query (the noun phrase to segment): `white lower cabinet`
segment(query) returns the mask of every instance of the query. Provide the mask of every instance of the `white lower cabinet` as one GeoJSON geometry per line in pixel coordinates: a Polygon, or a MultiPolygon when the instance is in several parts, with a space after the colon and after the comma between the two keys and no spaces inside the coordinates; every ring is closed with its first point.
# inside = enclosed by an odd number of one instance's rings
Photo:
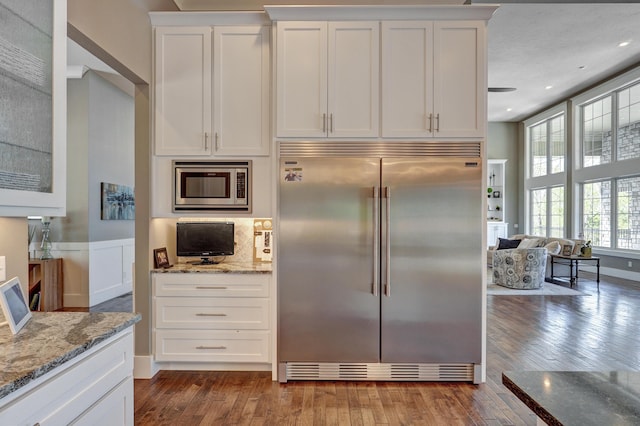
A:
{"type": "Polygon", "coordinates": [[[107,425],[133,425],[133,332],[129,328],[92,349],[63,364],[10,395],[0,408],[0,424],[7,425],[107,425]]]}
{"type": "Polygon", "coordinates": [[[157,362],[184,363],[211,363],[211,368],[216,369],[216,363],[271,363],[270,345],[271,335],[269,288],[271,279],[270,274],[197,273],[153,273],[153,336],[154,357],[157,362]]]}
{"type": "Polygon", "coordinates": [[[492,246],[496,245],[498,238],[508,238],[508,223],[502,223],[504,222],[496,223],[488,222],[487,227],[487,245],[492,246]]]}

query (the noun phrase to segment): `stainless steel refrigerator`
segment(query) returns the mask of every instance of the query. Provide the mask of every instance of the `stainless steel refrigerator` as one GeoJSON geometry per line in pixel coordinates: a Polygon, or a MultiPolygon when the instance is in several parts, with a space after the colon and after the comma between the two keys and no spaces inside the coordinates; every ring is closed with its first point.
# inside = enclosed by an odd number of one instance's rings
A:
{"type": "Polygon", "coordinates": [[[278,356],[280,381],[304,379],[479,381],[479,370],[482,357],[482,239],[483,220],[482,163],[479,143],[393,143],[356,142],[280,143],[279,152],[278,308],[278,356]]]}

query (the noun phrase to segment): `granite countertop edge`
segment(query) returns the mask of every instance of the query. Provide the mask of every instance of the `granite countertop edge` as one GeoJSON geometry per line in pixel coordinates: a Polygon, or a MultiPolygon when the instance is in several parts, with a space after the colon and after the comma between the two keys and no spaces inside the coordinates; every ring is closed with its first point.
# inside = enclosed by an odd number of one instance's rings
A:
{"type": "MultiPolygon", "coordinates": [[[[141,320],[141,314],[137,313],[128,313],[132,316],[98,335],[87,339],[84,343],[77,345],[61,355],[50,360],[39,366],[34,366],[32,370],[21,376],[0,386],[0,399],[7,396],[58,367],[87,351],[116,334],[132,326],[141,320]]],[[[56,314],[60,314],[65,315],[61,312],[56,314]]]]}
{"type": "Polygon", "coordinates": [[[555,426],[562,426],[562,423],[559,421],[545,409],[526,392],[523,390],[507,376],[508,372],[502,373],[502,384],[508,389],[521,401],[530,409],[542,420],[548,425],[555,426]]]}
{"type": "Polygon", "coordinates": [[[195,265],[183,263],[178,263],[167,268],[156,268],[151,270],[151,273],[169,274],[174,273],[187,273],[222,274],[226,273],[235,274],[272,274],[272,268],[271,263],[223,263],[207,265],[195,265]]]}

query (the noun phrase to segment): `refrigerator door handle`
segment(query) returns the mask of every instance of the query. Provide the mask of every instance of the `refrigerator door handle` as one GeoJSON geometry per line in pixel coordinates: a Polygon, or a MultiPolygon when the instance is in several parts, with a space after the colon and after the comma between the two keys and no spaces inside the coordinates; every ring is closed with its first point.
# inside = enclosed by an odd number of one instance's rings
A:
{"type": "Polygon", "coordinates": [[[386,186],[385,189],[386,207],[385,240],[386,247],[385,252],[385,266],[386,264],[385,273],[386,280],[385,289],[385,295],[390,298],[391,284],[391,273],[390,268],[391,250],[390,245],[391,241],[390,232],[390,226],[391,198],[390,187],[386,186]]]}
{"type": "Polygon", "coordinates": [[[380,241],[379,231],[380,223],[379,198],[380,192],[380,188],[374,185],[373,190],[373,279],[372,290],[373,296],[378,296],[379,282],[379,263],[380,241]]]}

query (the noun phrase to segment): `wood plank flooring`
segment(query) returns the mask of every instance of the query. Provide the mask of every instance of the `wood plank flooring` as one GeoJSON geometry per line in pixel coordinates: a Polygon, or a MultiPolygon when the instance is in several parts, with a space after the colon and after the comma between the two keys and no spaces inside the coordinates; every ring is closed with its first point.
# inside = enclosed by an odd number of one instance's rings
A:
{"type": "Polygon", "coordinates": [[[532,412],[501,384],[501,372],[508,370],[640,370],[640,283],[602,276],[599,294],[592,276],[584,273],[577,288],[590,295],[580,296],[488,296],[487,382],[480,385],[448,383],[410,382],[292,382],[285,384],[273,383],[269,372],[219,372],[163,371],[150,380],[135,380],[135,425],[536,425],[536,419],[532,412]]]}

